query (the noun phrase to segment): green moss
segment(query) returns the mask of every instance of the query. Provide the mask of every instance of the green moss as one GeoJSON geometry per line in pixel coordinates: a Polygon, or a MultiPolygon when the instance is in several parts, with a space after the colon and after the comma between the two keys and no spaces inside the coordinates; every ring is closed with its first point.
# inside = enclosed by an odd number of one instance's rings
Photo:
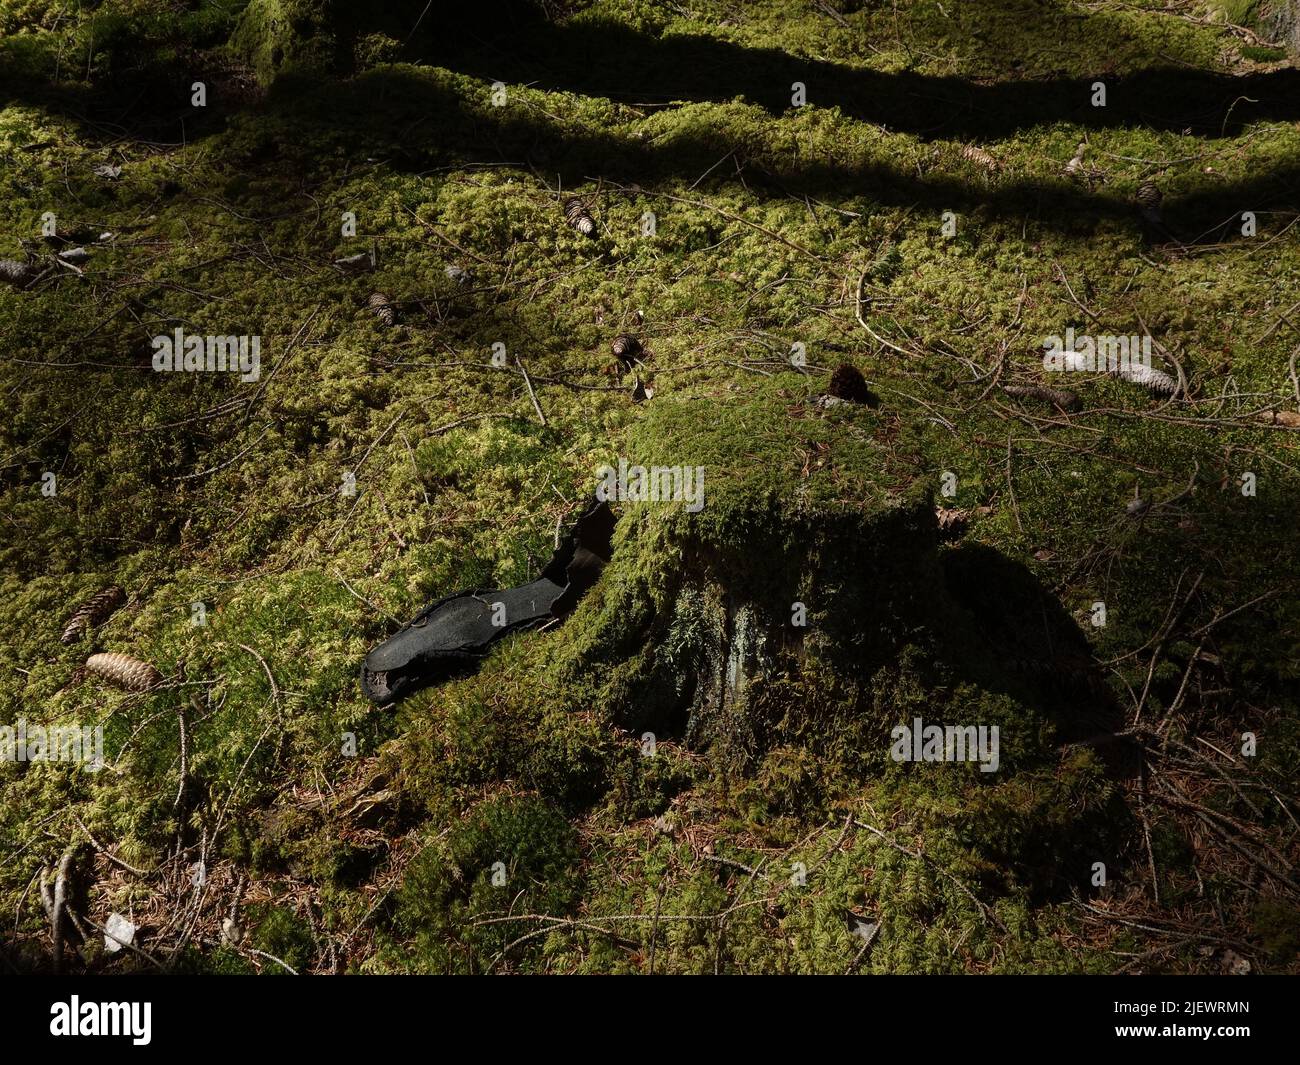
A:
{"type": "MultiPolygon", "coordinates": [[[[327,938],[354,970],[648,971],[843,972],[859,952],[845,910],[881,921],[864,972],[1102,971],[1151,944],[1087,938],[1068,896],[1100,859],[1123,886],[1146,885],[1148,856],[1111,765],[1061,742],[1082,739],[1145,689],[1149,722],[1173,708],[1206,624],[1220,673],[1187,690],[1229,688],[1238,702],[1198,723],[1233,748],[1248,728],[1261,737],[1257,770],[1277,782],[1294,776],[1300,619],[1290,593],[1232,612],[1296,572],[1291,433],[1252,420],[1264,406],[1294,407],[1286,367],[1296,338],[1278,318],[1300,279],[1300,243],[1285,211],[1300,135],[1269,93],[1239,92],[1225,65],[1278,57],[1146,4],[842,4],[844,25],[818,5],[593,3],[570,15],[529,19],[502,108],[492,103],[501,47],[468,10],[416,23],[424,4],[346,5],[275,0],[171,8],[107,1],[72,24],[49,3],[10,4],[1,15],[0,256],[23,258],[46,213],[117,237],[91,245],[87,271],[0,293],[7,407],[0,429],[0,721],[103,722],[112,770],[96,775],[61,766],[0,767],[0,902],[34,944],[45,920],[27,884],[79,818],[123,859],[150,868],[223,819],[215,853],[276,893],[287,875],[318,910],[319,930],[283,901],[254,914],[252,944],[300,969],[322,968],[327,938]],[[506,640],[480,671],[379,711],[361,697],[355,677],[365,650],[433,597],[533,578],[606,462],[705,468],[705,506],[626,504],[606,575],[562,628],[506,640]],[[1001,383],[1045,383],[1040,340],[1069,326],[1128,334],[1143,322],[1184,365],[1196,400],[1164,407],[1136,386],[1104,377],[1071,380],[1086,409],[1068,421],[1003,396],[1001,383]],[[261,379],[151,372],[148,338],[175,327],[262,335],[261,379]],[[890,728],[913,718],[999,726],[1002,769],[898,764],[888,757],[890,728]],[[244,109],[225,91],[177,137],[194,57],[227,71],[245,62],[275,92],[244,109]],[[142,656],[187,687],[126,694],[75,670],[96,649],[142,656]],[[111,582],[131,601],[81,644],[57,642],[68,613],[111,582]],[[1185,251],[1152,247],[1128,201],[1153,176],[1185,251]],[[637,405],[608,348],[618,331],[641,335],[653,400],[637,405]],[[879,406],[818,406],[830,368],[846,361],[865,373],[879,406]],[[1154,669],[1137,654],[1197,577],[1184,632],[1154,669]],[[963,545],[935,545],[934,500],[975,512],[963,545]],[[560,201],[572,193],[589,199],[599,234],[587,239],[563,224],[560,201]],[[191,800],[179,810],[179,707],[187,707],[191,800]],[[364,305],[376,289],[397,301],[402,324],[385,330],[364,305]],[[377,271],[351,277],[330,262],[375,246],[377,271]],[[1084,138],[1092,184],[1060,172],[1084,138]],[[1107,110],[1084,106],[1095,77],[1112,87],[1107,110]],[[1257,210],[1258,238],[1223,224],[1257,210]],[[1157,505],[1138,519],[1125,514],[1135,492],[1157,505]],[[790,107],[792,81],[805,81],[811,107],[790,107]],[[992,171],[961,151],[974,143],[996,158],[992,171]],[[1245,469],[1260,476],[1256,497],[1235,490],[1245,469]],[[1108,604],[1105,628],[1087,624],[1095,600],[1108,604]],[[513,363],[526,364],[545,425],[513,363]]],[[[1278,969],[1291,965],[1282,911],[1245,902],[1233,882],[1198,867],[1176,822],[1155,818],[1151,833],[1163,900],[1194,907],[1197,872],[1278,969]]],[[[184,964],[219,970],[255,967],[234,951],[204,947],[184,964]]],[[[1269,810],[1260,831],[1285,833],[1284,814],[1269,810]]]]}
{"type": "Polygon", "coordinates": [[[1298,930],[1296,909],[1281,899],[1263,899],[1255,907],[1255,925],[1267,950],[1276,964],[1286,967],[1300,948],[1300,934],[1298,930]]]}
{"type": "MultiPolygon", "coordinates": [[[[557,811],[536,799],[505,796],[485,802],[447,836],[417,858],[407,871],[396,901],[392,924],[396,934],[415,938],[408,955],[405,950],[386,952],[387,963],[408,971],[478,971],[535,926],[523,920],[511,919],[511,914],[562,914],[578,899],[579,881],[574,877],[577,850],[572,827],[557,811]],[[456,947],[445,938],[447,932],[466,938],[456,947]]],[[[522,949],[524,957],[543,958],[549,951],[544,935],[522,949]]]]}
{"type": "Polygon", "coordinates": [[[332,5],[321,0],[250,0],[231,38],[231,49],[251,66],[261,81],[268,83],[281,72],[292,73],[324,72],[334,68],[337,58],[336,30],[331,13],[332,5]]]}
{"type": "Polygon", "coordinates": [[[1238,25],[1248,25],[1252,20],[1259,6],[1259,0],[1212,0],[1209,6],[1221,14],[1224,19],[1231,23],[1238,25]]]}
{"type": "MultiPolygon", "coordinates": [[[[314,951],[312,929],[306,920],[282,906],[257,905],[249,908],[248,916],[252,923],[251,940],[254,947],[296,971],[305,968],[314,951]]],[[[263,973],[286,975],[285,969],[274,960],[265,959],[262,969],[263,973]]]]}

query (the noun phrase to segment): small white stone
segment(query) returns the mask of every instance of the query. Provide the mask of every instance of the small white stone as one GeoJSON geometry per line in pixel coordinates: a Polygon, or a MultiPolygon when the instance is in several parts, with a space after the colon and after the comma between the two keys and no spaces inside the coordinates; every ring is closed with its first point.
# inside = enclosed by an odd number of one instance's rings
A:
{"type": "Polygon", "coordinates": [[[136,926],[129,920],[118,913],[114,912],[108,918],[105,925],[105,951],[110,954],[115,953],[125,946],[130,946],[133,942],[136,926]]]}
{"type": "Polygon", "coordinates": [[[231,918],[223,918],[221,933],[221,940],[224,945],[231,947],[237,947],[243,938],[243,931],[239,924],[231,918]]]}

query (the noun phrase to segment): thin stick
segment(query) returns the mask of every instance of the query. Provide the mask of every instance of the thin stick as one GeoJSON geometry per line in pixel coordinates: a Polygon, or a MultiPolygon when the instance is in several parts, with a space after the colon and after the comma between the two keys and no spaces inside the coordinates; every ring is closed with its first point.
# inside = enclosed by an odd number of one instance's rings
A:
{"type": "Polygon", "coordinates": [[[229,460],[219,465],[192,473],[178,476],[174,480],[183,481],[198,478],[224,469],[237,462],[257,445],[270,432],[269,427],[251,443],[229,460]]]}
{"type": "Polygon", "coordinates": [[[280,958],[258,949],[249,947],[251,948],[246,948],[248,953],[266,959],[275,963],[280,966],[291,975],[299,976],[299,973],[280,958]]]}
{"type": "Polygon", "coordinates": [[[378,606],[355,590],[342,574],[335,570],[333,575],[340,581],[351,595],[374,612],[381,615],[396,624],[401,625],[401,621],[397,618],[378,607],[378,606]]]}
{"type": "Polygon", "coordinates": [[[1139,806],[1139,813],[1141,818],[1152,883],[1153,898],[1155,905],[1160,906],[1160,897],[1157,870],[1151,838],[1150,825],[1146,809],[1147,800],[1144,796],[1139,806]]]}
{"type": "Polygon", "coordinates": [[[516,355],[515,360],[517,366],[520,370],[528,390],[529,395],[536,413],[542,426],[546,427],[547,423],[546,419],[537,397],[526,369],[521,359],[516,355]]]}
{"type": "Polygon", "coordinates": [[[250,646],[240,643],[239,648],[254,656],[260,663],[267,677],[270,686],[273,703],[278,706],[280,698],[280,694],[278,686],[270,669],[266,661],[255,649],[250,646]]]}
{"type": "MultiPolygon", "coordinates": [[[[173,810],[179,810],[184,799],[189,773],[189,741],[188,726],[185,715],[185,704],[182,700],[177,707],[177,712],[179,727],[179,774],[178,789],[173,802],[173,810]]],[[[197,701],[197,693],[191,697],[197,701]]]]}
{"type": "Polygon", "coordinates": [[[914,354],[886,340],[875,333],[867,323],[862,312],[862,289],[871,267],[869,266],[860,274],[856,288],[856,316],[859,323],[869,334],[875,340],[882,345],[904,355],[910,356],[914,354]]]}
{"type": "Polygon", "coordinates": [[[431,430],[429,435],[439,435],[450,430],[475,421],[493,418],[509,418],[513,416],[505,412],[488,412],[464,417],[431,430]]]}
{"type": "Polygon", "coordinates": [[[1006,459],[1006,475],[1009,495],[1019,532],[1023,534],[1024,530],[1013,486],[1012,463],[1013,458],[1012,439],[1009,432],[1007,440],[1006,459]]]}
{"type": "Polygon", "coordinates": [[[368,447],[360,460],[352,470],[354,477],[365,463],[376,446],[385,439],[392,430],[401,420],[403,416],[399,414],[389,425],[368,447]]]}
{"type": "Polygon", "coordinates": [[[409,455],[413,470],[416,476],[416,483],[420,490],[426,506],[430,503],[428,496],[423,484],[423,480],[421,474],[416,458],[414,450],[406,433],[403,431],[400,435],[405,445],[409,455]]]}
{"type": "Polygon", "coordinates": [[[856,970],[864,957],[874,943],[879,933],[880,926],[879,922],[876,922],[870,933],[864,939],[863,945],[855,956],[846,970],[845,975],[850,975],[856,970]]]}
{"type": "Polygon", "coordinates": [[[73,819],[84,833],[94,849],[112,863],[126,871],[144,879],[154,874],[150,871],[139,869],[127,863],[110,852],[93,836],[85,824],[74,814],[73,819]]]}

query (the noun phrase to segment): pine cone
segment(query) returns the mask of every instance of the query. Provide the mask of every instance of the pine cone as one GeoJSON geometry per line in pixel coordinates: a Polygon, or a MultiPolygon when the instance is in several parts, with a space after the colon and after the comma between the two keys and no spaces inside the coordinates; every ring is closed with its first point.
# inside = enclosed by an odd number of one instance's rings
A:
{"type": "Polygon", "coordinates": [[[595,231],[595,223],[585,204],[580,198],[574,197],[565,201],[563,206],[566,222],[584,236],[592,236],[595,231]]]}
{"type": "Polygon", "coordinates": [[[624,363],[630,366],[639,356],[642,352],[642,345],[636,337],[628,334],[619,334],[612,342],[611,347],[613,354],[624,363]]]}
{"type": "Polygon", "coordinates": [[[71,615],[61,636],[61,642],[66,645],[75,642],[82,634],[99,625],[114,613],[126,601],[125,593],[120,587],[112,586],[98,593],[86,601],[71,615]]]}
{"type": "Polygon", "coordinates": [[[395,307],[390,297],[382,292],[375,292],[368,298],[368,305],[384,327],[393,327],[396,323],[397,319],[395,307]]]}
{"type": "Polygon", "coordinates": [[[1280,411],[1269,411],[1261,413],[1256,420],[1269,424],[1276,424],[1294,428],[1300,428],[1300,413],[1292,411],[1284,410],[1280,411]]]}
{"type": "MultiPolygon", "coordinates": [[[[1123,380],[1140,385],[1156,393],[1166,395],[1174,395],[1179,388],[1176,380],[1163,371],[1139,365],[1117,367],[1112,370],[1096,367],[1102,372],[1106,372],[1123,380]]],[[[1080,353],[1066,351],[1064,361],[1066,368],[1072,370],[1091,369],[1085,356],[1080,353]]]]}
{"type": "Polygon", "coordinates": [[[949,541],[958,539],[966,530],[969,524],[970,512],[964,509],[954,508],[947,508],[940,506],[935,509],[939,541],[949,541]]]}
{"type": "Polygon", "coordinates": [[[33,280],[37,272],[30,265],[15,260],[4,259],[0,261],[0,280],[19,288],[24,288],[33,280]]]}
{"type": "Polygon", "coordinates": [[[983,518],[993,513],[993,507],[989,505],[981,505],[972,509],[956,508],[948,508],[936,505],[935,512],[940,541],[951,541],[959,538],[966,533],[971,518],[983,518]]]}
{"type": "Polygon", "coordinates": [[[879,402],[878,396],[871,392],[863,375],[852,365],[845,363],[840,365],[833,371],[827,393],[832,397],[850,402],[876,406],[879,402]]]}
{"type": "Polygon", "coordinates": [[[1135,195],[1135,200],[1144,218],[1152,222],[1161,222],[1160,206],[1164,195],[1152,181],[1144,181],[1139,185],[1135,195]]]}
{"type": "Polygon", "coordinates": [[[992,171],[999,169],[999,163],[989,152],[977,146],[967,145],[961,149],[961,156],[968,161],[992,171]]]}
{"type": "Polygon", "coordinates": [[[116,685],[132,691],[147,691],[162,682],[162,676],[155,667],[148,663],[125,654],[109,652],[96,654],[89,657],[86,663],[87,670],[100,676],[116,685]]]}
{"type": "Polygon", "coordinates": [[[1116,375],[1122,379],[1140,385],[1156,393],[1164,395],[1172,395],[1176,393],[1178,386],[1177,382],[1169,375],[1159,370],[1138,365],[1115,370],[1116,375]]]}
{"type": "Polygon", "coordinates": [[[1035,399],[1055,406],[1067,411],[1078,411],[1082,404],[1077,394],[1067,390],[1058,390],[1035,385],[1028,386],[1014,385],[1006,385],[1003,390],[1009,395],[1018,398],[1035,399]]]}

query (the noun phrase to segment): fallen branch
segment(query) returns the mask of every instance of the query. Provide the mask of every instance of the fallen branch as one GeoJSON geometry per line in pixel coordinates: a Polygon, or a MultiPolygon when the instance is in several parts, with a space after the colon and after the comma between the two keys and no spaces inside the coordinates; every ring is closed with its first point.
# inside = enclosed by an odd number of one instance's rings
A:
{"type": "Polygon", "coordinates": [[[66,889],[68,872],[75,853],[75,847],[69,847],[64,853],[58,866],[52,891],[48,879],[48,871],[41,869],[40,880],[41,898],[52,927],[52,949],[54,973],[58,975],[62,970],[63,946],[63,916],[66,903],[66,889]]]}

